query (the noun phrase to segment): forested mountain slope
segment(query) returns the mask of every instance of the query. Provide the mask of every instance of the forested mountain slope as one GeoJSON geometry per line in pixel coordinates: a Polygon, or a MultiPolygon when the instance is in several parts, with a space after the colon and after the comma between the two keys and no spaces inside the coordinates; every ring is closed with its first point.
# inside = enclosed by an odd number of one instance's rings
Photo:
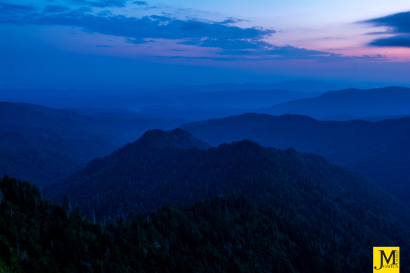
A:
{"type": "MultiPolygon", "coordinates": [[[[372,263],[372,245],[397,245],[401,247],[400,260],[402,272],[409,272],[409,233],[408,229],[398,222],[385,217],[393,208],[389,201],[382,206],[364,194],[364,203],[356,200],[359,196],[349,197],[350,193],[346,191],[346,203],[342,199],[324,199],[323,191],[337,192],[343,188],[330,183],[334,189],[321,189],[317,186],[313,191],[319,195],[309,201],[315,203],[305,208],[305,198],[310,195],[309,191],[288,188],[288,196],[281,189],[282,197],[261,198],[257,203],[239,195],[221,196],[204,199],[190,206],[176,207],[168,205],[144,215],[135,216],[135,223],[120,217],[106,221],[87,220],[79,208],[72,208],[69,199],[65,198],[62,206],[50,204],[39,192],[37,187],[5,176],[0,182],[0,271],[40,273],[49,272],[173,272],[214,273],[267,272],[317,273],[326,272],[370,272],[372,263]],[[298,200],[289,197],[298,193],[298,200]]],[[[358,194],[364,193],[359,189],[358,194]]]]}
{"type": "MultiPolygon", "coordinates": [[[[169,132],[152,131],[146,133],[141,139],[120,149],[109,156],[94,160],[85,167],[59,184],[48,192],[60,192],[52,198],[62,203],[64,194],[68,196],[72,203],[82,207],[89,217],[107,221],[122,218],[137,219],[141,213],[148,217],[153,211],[167,204],[185,206],[207,198],[224,194],[240,194],[264,206],[278,217],[284,225],[282,231],[302,238],[297,245],[302,247],[319,242],[316,246],[318,253],[340,250],[339,262],[344,264],[354,258],[347,253],[358,253],[365,260],[371,260],[371,246],[381,244],[392,245],[396,244],[405,245],[406,239],[397,243],[393,237],[403,225],[409,226],[408,210],[373,182],[341,167],[330,164],[322,157],[312,154],[302,154],[290,149],[284,151],[271,148],[266,148],[248,140],[207,149],[175,147],[173,139],[193,139],[191,135],[181,130],[169,132]],[[386,236],[390,240],[382,243],[379,239],[386,236]],[[309,226],[305,232],[301,226],[309,226]]],[[[364,266],[359,259],[353,263],[364,266]]]]}
{"type": "Polygon", "coordinates": [[[301,152],[312,152],[323,156],[332,163],[341,165],[373,179],[383,186],[385,190],[398,197],[407,200],[410,193],[410,144],[410,118],[404,118],[370,122],[361,120],[341,121],[319,121],[306,116],[292,115],[275,116],[263,114],[248,114],[197,122],[184,125],[180,127],[190,132],[196,137],[214,146],[228,142],[248,139],[259,142],[263,146],[281,149],[293,148],[301,152]]]}
{"type": "MultiPolygon", "coordinates": [[[[59,272],[256,272],[274,270],[297,272],[302,265],[297,259],[297,252],[301,251],[275,223],[279,218],[273,211],[269,212],[262,205],[256,205],[242,197],[234,196],[217,197],[202,201],[193,206],[181,208],[166,206],[152,213],[148,217],[142,216],[135,222],[131,223],[127,221],[101,222],[88,221],[79,208],[72,209],[67,198],[63,206],[53,205],[43,198],[35,186],[5,176],[0,182],[0,272],[28,272],[32,273],[59,272]]],[[[320,264],[319,268],[334,265],[312,252],[315,257],[309,257],[320,264]]]]}
{"type": "MultiPolygon", "coordinates": [[[[189,133],[179,129],[171,131],[151,130],[133,143],[127,145],[108,156],[94,160],[85,167],[61,182],[55,184],[47,191],[55,201],[61,202],[63,196],[67,195],[90,215],[94,212],[100,218],[122,214],[127,215],[129,211],[145,212],[167,203],[182,205],[214,195],[230,193],[241,193],[258,200],[271,197],[280,193],[280,189],[293,198],[301,193],[292,196],[290,192],[305,186],[313,193],[316,187],[322,188],[324,195],[330,194],[325,189],[334,186],[341,187],[353,196],[361,195],[359,202],[366,196],[370,196],[379,189],[377,185],[354,173],[329,163],[322,157],[311,154],[301,154],[292,149],[282,151],[272,148],[265,148],[256,143],[247,140],[230,144],[223,144],[215,148],[206,149],[207,145],[196,139],[189,133]]],[[[336,191],[332,194],[342,194],[342,192],[336,191]]]]}

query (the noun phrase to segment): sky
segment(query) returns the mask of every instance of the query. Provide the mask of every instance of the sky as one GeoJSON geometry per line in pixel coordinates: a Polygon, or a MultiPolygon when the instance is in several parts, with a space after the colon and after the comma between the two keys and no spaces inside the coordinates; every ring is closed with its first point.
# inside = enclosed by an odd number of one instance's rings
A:
{"type": "Polygon", "coordinates": [[[199,84],[226,82],[257,82],[274,83],[286,80],[308,79],[335,82],[365,82],[410,85],[410,0],[347,0],[343,1],[323,0],[206,0],[145,1],[109,0],[0,0],[0,88],[15,87],[26,87],[107,84],[168,84],[172,83],[199,84]]]}

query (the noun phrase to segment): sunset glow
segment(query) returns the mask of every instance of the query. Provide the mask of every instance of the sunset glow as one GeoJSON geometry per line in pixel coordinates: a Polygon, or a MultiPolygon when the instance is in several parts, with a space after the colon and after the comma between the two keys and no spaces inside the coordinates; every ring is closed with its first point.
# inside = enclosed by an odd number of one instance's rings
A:
{"type": "MultiPolygon", "coordinates": [[[[71,67],[69,54],[76,57],[79,71],[88,57],[95,59],[110,57],[116,63],[132,61],[138,73],[127,70],[122,71],[130,81],[144,81],[144,71],[138,71],[147,62],[161,70],[163,65],[168,64],[195,66],[190,73],[199,73],[200,66],[239,69],[244,66],[249,74],[248,81],[266,67],[283,67],[283,71],[274,72],[270,81],[277,81],[281,76],[298,78],[301,74],[287,75],[286,68],[297,70],[309,64],[316,73],[307,73],[309,78],[323,79],[323,71],[332,69],[330,80],[353,80],[352,75],[343,68],[355,69],[365,63],[368,70],[381,72],[368,80],[386,82],[392,80],[386,76],[391,73],[379,68],[380,62],[397,63],[401,70],[409,71],[410,48],[409,29],[400,29],[394,16],[399,16],[401,20],[410,20],[410,3],[406,1],[330,1],[317,0],[313,1],[246,1],[156,1],[152,2],[119,0],[111,1],[62,0],[50,1],[20,0],[16,1],[1,0],[0,5],[2,37],[6,37],[0,46],[2,64],[12,63],[11,67],[1,66],[4,85],[16,81],[32,81],[34,76],[38,81],[48,81],[43,76],[49,68],[40,64],[49,62],[76,70],[75,65],[71,67]],[[23,58],[29,65],[38,67],[34,74],[23,68],[16,73],[19,58],[23,58]]],[[[103,79],[108,74],[115,79],[108,61],[105,65],[91,68],[100,71],[103,79]]],[[[208,72],[210,82],[220,81],[212,72],[208,72]]],[[[410,83],[407,77],[393,80],[405,84],[410,83]]],[[[367,71],[351,71],[356,75],[368,75],[367,71]]],[[[65,74],[59,74],[59,79],[65,81],[65,74]]],[[[184,82],[179,75],[175,82],[184,82]]],[[[268,76],[269,72],[263,71],[263,75],[268,76]]],[[[73,76],[79,80],[81,76],[73,76]]]]}

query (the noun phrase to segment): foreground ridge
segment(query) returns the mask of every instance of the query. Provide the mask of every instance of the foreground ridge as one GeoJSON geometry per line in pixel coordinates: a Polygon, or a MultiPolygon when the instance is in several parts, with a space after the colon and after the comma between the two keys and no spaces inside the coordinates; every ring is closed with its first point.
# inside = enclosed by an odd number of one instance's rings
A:
{"type": "Polygon", "coordinates": [[[178,207],[167,205],[146,215],[139,215],[134,223],[122,218],[109,222],[88,220],[78,207],[72,209],[69,200],[65,197],[63,206],[52,204],[41,196],[38,189],[29,183],[20,181],[4,176],[0,183],[1,188],[0,221],[0,270],[16,272],[281,272],[365,272],[371,262],[371,244],[400,245],[402,249],[401,260],[403,264],[408,260],[408,232],[399,225],[381,217],[373,218],[364,213],[368,226],[342,214],[341,226],[333,229],[325,214],[320,221],[328,232],[324,233],[320,226],[315,223],[311,223],[308,217],[299,217],[291,207],[286,206],[275,208],[266,203],[251,201],[243,196],[235,195],[216,196],[202,200],[190,206],[178,207]],[[343,223],[346,223],[350,230],[343,230],[343,223]]]}

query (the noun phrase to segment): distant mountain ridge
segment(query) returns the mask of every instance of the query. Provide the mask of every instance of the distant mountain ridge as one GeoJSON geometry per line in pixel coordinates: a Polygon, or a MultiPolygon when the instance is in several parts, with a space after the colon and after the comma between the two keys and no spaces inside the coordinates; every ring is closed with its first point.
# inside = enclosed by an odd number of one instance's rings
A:
{"type": "Polygon", "coordinates": [[[321,118],[321,120],[327,120],[332,121],[330,120],[338,121],[357,120],[364,120],[374,122],[380,121],[388,119],[396,119],[401,118],[410,117],[410,113],[409,115],[395,115],[375,116],[366,116],[362,117],[351,115],[342,115],[332,116],[321,118]]]}
{"type": "Polygon", "coordinates": [[[357,89],[348,89],[337,91],[329,91],[315,98],[302,99],[283,103],[264,109],[260,109],[255,112],[275,115],[292,114],[305,115],[320,119],[330,116],[346,115],[363,116],[403,115],[410,115],[410,88],[402,87],[385,87],[387,88],[369,89],[365,90],[357,89]]]}
{"type": "Polygon", "coordinates": [[[79,114],[72,111],[51,108],[23,103],[0,102],[0,175],[8,174],[18,178],[30,181],[41,187],[65,176],[86,165],[86,163],[95,158],[107,155],[123,145],[134,140],[142,135],[147,130],[157,128],[172,129],[181,125],[184,121],[167,121],[159,119],[143,119],[125,120],[113,117],[93,117],[79,114]]]}
{"type": "Polygon", "coordinates": [[[249,113],[242,115],[196,122],[181,126],[181,128],[190,132],[196,137],[214,146],[224,143],[246,139],[256,141],[266,147],[274,147],[280,149],[286,149],[291,147],[302,152],[312,152],[323,156],[332,163],[341,165],[356,171],[377,181],[389,192],[406,200],[410,190],[410,171],[408,167],[410,163],[410,118],[403,118],[379,121],[375,123],[361,120],[342,121],[319,121],[306,116],[292,115],[274,116],[270,115],[249,113]]]}
{"type": "Polygon", "coordinates": [[[310,92],[294,91],[278,89],[267,89],[259,90],[254,90],[223,91],[217,91],[207,92],[188,94],[179,98],[180,101],[184,104],[192,106],[205,107],[230,107],[250,109],[263,107],[267,107],[273,104],[277,104],[298,99],[307,98],[311,98],[319,96],[322,92],[310,92]]]}
{"type": "Polygon", "coordinates": [[[94,117],[114,117],[127,120],[136,119],[142,119],[140,118],[148,119],[159,118],[169,120],[166,117],[158,115],[146,113],[143,113],[132,111],[126,108],[106,108],[108,109],[100,108],[69,108],[65,110],[67,110],[76,112],[83,115],[86,115],[94,117]]]}
{"type": "Polygon", "coordinates": [[[299,115],[306,115],[317,119],[330,120],[346,120],[362,118],[372,120],[377,120],[388,119],[392,117],[406,116],[410,116],[410,88],[402,87],[385,87],[387,88],[369,89],[365,90],[359,89],[347,89],[336,91],[329,91],[320,95],[317,93],[309,93],[281,90],[257,90],[206,92],[189,94],[179,97],[182,106],[159,106],[143,107],[140,111],[148,113],[194,120],[198,121],[211,118],[218,118],[235,115],[239,115],[248,112],[262,113],[276,115],[292,114],[299,115]],[[261,105],[273,105],[269,107],[260,108],[261,105]],[[281,101],[287,101],[282,103],[277,103],[281,101]]]}
{"type": "MultiPolygon", "coordinates": [[[[200,93],[220,93],[229,92],[276,90],[287,90],[289,99],[294,99],[308,97],[313,97],[312,93],[319,94],[331,90],[338,90],[344,88],[337,84],[327,83],[318,81],[300,80],[298,81],[287,81],[276,84],[254,83],[222,83],[199,85],[187,85],[183,84],[151,86],[139,86],[137,85],[132,88],[116,89],[112,90],[103,88],[102,90],[48,89],[0,89],[0,101],[20,102],[43,105],[55,108],[99,108],[103,109],[114,108],[127,108],[136,111],[143,107],[164,106],[164,107],[177,106],[190,107],[189,101],[201,99],[200,93]],[[195,98],[197,94],[199,98],[195,98]]],[[[270,105],[259,105],[254,102],[251,106],[260,108],[287,101],[284,96],[284,98],[272,100],[270,105]]],[[[247,101],[241,101],[240,109],[246,107],[247,101]]],[[[224,105],[233,108],[237,107],[232,104],[226,104],[226,98],[224,105]]],[[[265,100],[269,100],[269,96],[265,96],[265,100]]],[[[228,93],[224,97],[229,98],[228,93]]]]}
{"type": "Polygon", "coordinates": [[[96,117],[80,114],[74,111],[46,107],[39,105],[21,103],[18,104],[38,112],[57,117],[73,120],[85,125],[90,128],[95,127],[104,130],[106,135],[119,140],[118,144],[122,145],[127,142],[131,142],[142,135],[146,131],[152,129],[175,129],[175,125],[183,123],[185,120],[174,120],[168,121],[157,118],[144,118],[130,119],[126,120],[112,116],[104,117],[96,117]]]}
{"type": "MultiPolygon", "coordinates": [[[[50,115],[50,114],[34,110],[24,105],[5,102],[0,102],[0,124],[8,128],[26,128],[29,130],[33,128],[50,129],[54,135],[54,136],[70,138],[71,137],[94,138],[99,134],[103,134],[107,132],[97,127],[93,127],[69,118],[61,116],[50,115]]],[[[41,107],[47,109],[51,109],[51,108],[41,107]]]]}
{"type": "Polygon", "coordinates": [[[330,83],[321,81],[309,80],[295,80],[293,81],[283,81],[279,83],[274,84],[260,83],[248,82],[250,83],[218,83],[199,85],[190,85],[180,84],[170,85],[163,89],[168,90],[173,90],[181,92],[187,91],[204,92],[229,91],[254,90],[272,90],[277,89],[293,91],[308,92],[319,92],[321,93],[332,90],[338,90],[346,88],[346,84],[330,83]]]}

